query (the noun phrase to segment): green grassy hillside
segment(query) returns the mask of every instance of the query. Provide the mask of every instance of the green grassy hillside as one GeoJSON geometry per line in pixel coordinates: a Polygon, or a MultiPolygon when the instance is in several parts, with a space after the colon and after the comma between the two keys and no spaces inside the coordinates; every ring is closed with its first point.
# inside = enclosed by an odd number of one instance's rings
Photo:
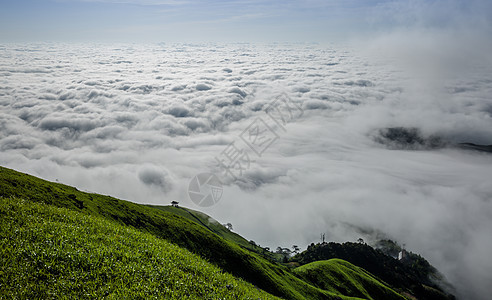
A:
{"type": "Polygon", "coordinates": [[[0,248],[2,252],[0,256],[0,299],[46,299],[63,297],[77,299],[106,297],[110,299],[146,299],[153,298],[178,299],[273,299],[277,298],[256,288],[251,284],[236,278],[188,251],[155,236],[102,218],[87,215],[67,209],[26,201],[16,198],[0,198],[0,248]]]}
{"type": "Polygon", "coordinates": [[[203,227],[229,241],[235,242],[235,243],[251,250],[257,250],[246,239],[239,235],[229,230],[224,226],[209,216],[201,212],[187,208],[179,206],[180,207],[166,206],[151,206],[151,207],[168,212],[181,216],[199,224],[203,226],[203,227]]]}
{"type": "MultiPolygon", "coordinates": [[[[343,295],[336,288],[318,287],[295,274],[287,267],[267,259],[250,248],[245,239],[223,227],[204,214],[190,210],[193,216],[181,209],[166,207],[157,208],[116,199],[112,197],[79,191],[75,188],[61,184],[50,182],[0,166],[0,197],[11,198],[6,205],[12,210],[19,210],[19,216],[25,215],[24,219],[15,220],[16,212],[12,213],[8,229],[3,231],[0,237],[8,242],[16,236],[11,234],[21,230],[31,214],[37,221],[36,226],[26,228],[40,231],[32,234],[23,241],[15,242],[2,251],[2,262],[27,260],[25,267],[13,268],[2,268],[2,277],[28,284],[24,291],[36,294],[36,289],[33,284],[45,286],[46,294],[54,285],[56,290],[62,289],[52,278],[75,281],[82,293],[107,292],[101,282],[110,282],[112,286],[121,281],[120,292],[130,292],[134,290],[144,293],[147,287],[156,291],[173,291],[174,285],[164,286],[169,290],[162,290],[158,282],[150,284],[146,281],[161,281],[159,275],[154,276],[146,275],[138,280],[133,270],[120,265],[123,271],[118,270],[118,261],[124,258],[137,270],[139,266],[136,259],[132,264],[132,255],[150,255],[148,269],[156,268],[155,272],[170,272],[159,268],[157,258],[163,256],[163,252],[190,251],[225,272],[233,275],[238,286],[244,280],[273,295],[288,299],[346,299],[357,295],[348,293],[343,295]],[[91,277],[76,270],[80,265],[83,271],[90,267],[86,265],[83,258],[88,252],[95,256],[97,268],[106,266],[107,273],[103,273],[100,283],[90,283],[91,277]],[[133,232],[121,240],[128,240],[122,244],[110,238],[114,233],[107,233],[105,238],[90,235],[96,230],[98,223],[108,229],[112,226],[121,230],[128,230],[133,232]],[[78,220],[90,220],[74,229],[69,222],[61,223],[55,220],[59,214],[68,215],[78,220]],[[133,241],[130,235],[156,239],[148,245],[157,245],[157,240],[164,243],[159,246],[144,247],[147,243],[133,241]],[[21,252],[15,243],[24,243],[24,248],[31,239],[38,248],[34,251],[21,252]],[[57,258],[64,256],[71,258],[78,257],[75,265],[62,272],[64,261],[57,258]],[[55,232],[62,233],[53,251],[57,253],[55,259],[49,255],[51,245],[49,241],[55,239],[55,232]],[[36,277],[31,277],[28,264],[33,264],[42,270],[36,277]],[[62,277],[52,277],[49,268],[57,270],[55,274],[66,272],[69,279],[62,277]],[[52,213],[32,213],[28,211],[53,209],[52,213]],[[143,282],[141,287],[134,287],[135,279],[143,282]],[[43,228],[42,224],[48,224],[51,231],[43,228]],[[108,265],[101,264],[107,259],[112,260],[108,265]],[[21,204],[15,205],[17,199],[24,199],[21,204]],[[175,244],[174,248],[168,248],[169,242],[175,244]],[[67,227],[77,231],[62,231],[67,227]],[[52,219],[56,221],[58,225],[51,224],[52,219]],[[60,208],[64,213],[57,213],[60,208]],[[86,243],[92,244],[86,248],[86,243]]],[[[190,258],[175,256],[177,263],[190,268],[178,269],[183,271],[182,277],[193,276],[198,270],[189,265],[190,258]]],[[[210,291],[213,296],[214,288],[220,292],[223,281],[217,285],[201,287],[201,291],[210,291]]],[[[240,295],[253,295],[246,284],[242,286],[240,295]]],[[[183,296],[187,292],[181,292],[177,289],[176,295],[183,296]]],[[[261,295],[262,300],[270,296],[266,294],[261,295]]],[[[374,282],[360,282],[364,286],[374,282]]],[[[204,263],[196,261],[198,268],[204,263]]],[[[208,273],[202,273],[201,277],[207,277],[208,273]]],[[[159,298],[163,297],[167,294],[159,294],[159,298]]],[[[19,285],[14,289],[20,289],[19,285]]]]}
{"type": "Polygon", "coordinates": [[[338,259],[332,259],[325,261],[318,261],[301,266],[295,269],[294,273],[305,279],[307,281],[320,288],[336,293],[355,296],[370,299],[405,299],[387,285],[378,281],[375,277],[363,269],[353,265],[348,262],[338,259]]]}
{"type": "Polygon", "coordinates": [[[171,206],[162,206],[148,205],[151,207],[179,215],[190,220],[195,222],[210,231],[229,241],[233,242],[242,247],[259,254],[267,259],[275,261],[280,261],[283,256],[271,252],[250,242],[238,234],[230,230],[209,216],[199,211],[194,210],[181,206],[177,207],[171,206]]]}
{"type": "Polygon", "coordinates": [[[289,299],[330,299],[335,296],[331,293],[319,289],[301,280],[289,272],[288,268],[273,263],[254,253],[242,248],[238,245],[219,236],[193,221],[173,213],[103,195],[82,192],[72,187],[57,183],[50,182],[6,168],[0,167],[0,196],[7,197],[16,197],[32,201],[69,209],[89,215],[103,217],[111,221],[153,234],[157,237],[165,239],[187,249],[235,276],[243,279],[274,295],[289,299]]]}

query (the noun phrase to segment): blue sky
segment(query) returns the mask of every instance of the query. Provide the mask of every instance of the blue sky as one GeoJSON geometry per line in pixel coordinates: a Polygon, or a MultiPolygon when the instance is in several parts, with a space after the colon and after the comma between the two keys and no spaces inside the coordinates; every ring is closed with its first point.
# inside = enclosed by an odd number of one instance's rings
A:
{"type": "Polygon", "coordinates": [[[388,30],[400,26],[448,26],[457,20],[457,15],[465,13],[472,14],[477,13],[468,9],[490,1],[438,0],[392,1],[360,0],[287,0],[283,1],[241,0],[226,1],[220,0],[141,0],[49,0],[45,1],[25,0],[0,1],[0,41],[126,41],[135,42],[148,41],[157,42],[178,41],[182,42],[205,41],[308,41],[323,42],[388,30]]]}

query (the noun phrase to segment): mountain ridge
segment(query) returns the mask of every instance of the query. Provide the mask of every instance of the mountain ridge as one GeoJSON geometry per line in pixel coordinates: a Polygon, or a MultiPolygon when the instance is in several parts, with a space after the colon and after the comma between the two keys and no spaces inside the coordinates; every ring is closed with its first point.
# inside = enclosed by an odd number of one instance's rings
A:
{"type": "MultiPolygon", "coordinates": [[[[2,205],[16,207],[21,213],[28,205],[41,205],[55,216],[58,209],[66,210],[78,216],[74,218],[88,218],[97,222],[111,222],[117,226],[146,234],[158,240],[166,241],[196,256],[224,272],[232,275],[238,282],[242,280],[266,292],[264,298],[280,297],[286,299],[357,299],[361,297],[371,299],[371,295],[362,293],[360,289],[350,290],[338,288],[335,282],[322,286],[310,280],[287,264],[281,264],[273,253],[248,241],[239,235],[229,230],[209,216],[198,211],[181,207],[143,205],[98,194],[82,192],[73,187],[40,179],[33,176],[2,167],[0,167],[0,198],[8,203],[2,205]],[[29,203],[24,205],[18,203],[29,203]]],[[[402,296],[370,273],[370,277],[349,276],[350,281],[366,290],[375,290],[371,287],[383,287],[386,293],[402,296]]],[[[362,274],[361,268],[346,262],[343,268],[349,268],[353,274],[362,274]]],[[[18,252],[2,253],[2,259],[18,259],[18,252]]],[[[129,248],[123,255],[132,258],[132,252],[140,253],[141,245],[136,249],[129,248]]],[[[51,217],[43,216],[41,223],[51,224],[51,217]]],[[[7,225],[11,228],[16,228],[14,216],[7,225]]],[[[244,295],[248,294],[248,285],[240,285],[244,295]]],[[[71,236],[76,242],[76,235],[70,232],[64,232],[65,236],[71,236]]],[[[129,235],[125,237],[130,245],[136,244],[129,235]]],[[[334,272],[344,273],[341,268],[333,268],[334,272]]],[[[32,263],[43,265],[47,263],[41,260],[32,263]]],[[[119,276],[110,273],[103,276],[119,276]]],[[[197,288],[209,289],[202,285],[197,288]]],[[[119,272],[121,268],[116,268],[114,272],[119,272]]],[[[9,276],[15,278],[15,274],[10,273],[9,276]]],[[[48,250],[38,249],[41,253],[48,250]]],[[[122,291],[131,292],[122,287],[122,291]]],[[[66,227],[60,226],[62,232],[66,227]]]]}

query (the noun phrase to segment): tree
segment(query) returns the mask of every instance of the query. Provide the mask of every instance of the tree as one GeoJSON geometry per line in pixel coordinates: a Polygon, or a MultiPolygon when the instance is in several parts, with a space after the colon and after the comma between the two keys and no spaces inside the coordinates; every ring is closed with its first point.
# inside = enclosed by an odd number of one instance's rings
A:
{"type": "Polygon", "coordinates": [[[289,261],[288,260],[291,254],[291,250],[288,248],[284,248],[279,246],[279,247],[276,248],[276,252],[277,254],[281,254],[283,256],[281,261],[285,263],[289,261]]]}
{"type": "Polygon", "coordinates": [[[363,244],[364,242],[365,241],[361,238],[360,237],[357,241],[358,243],[363,244]]]}
{"type": "Polygon", "coordinates": [[[299,253],[300,249],[299,246],[295,245],[292,246],[293,251],[295,254],[299,253]]]}
{"type": "Polygon", "coordinates": [[[227,223],[222,225],[228,229],[228,230],[232,231],[233,229],[233,227],[231,223],[227,223]]]}

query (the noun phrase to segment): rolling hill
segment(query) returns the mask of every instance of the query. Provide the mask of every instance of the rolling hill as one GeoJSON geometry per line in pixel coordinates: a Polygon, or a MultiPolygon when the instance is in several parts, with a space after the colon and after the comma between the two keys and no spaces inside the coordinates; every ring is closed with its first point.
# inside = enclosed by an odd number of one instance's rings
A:
{"type": "Polygon", "coordinates": [[[335,258],[343,260],[362,268],[380,281],[387,283],[395,290],[402,294],[411,295],[418,299],[427,299],[432,300],[441,299],[445,300],[454,299],[453,295],[446,292],[441,286],[450,287],[442,275],[421,256],[408,252],[405,260],[398,260],[389,255],[385,254],[385,248],[391,248],[393,252],[396,250],[396,256],[401,249],[391,241],[380,241],[380,247],[383,243],[385,246],[380,249],[376,249],[364,243],[357,243],[347,242],[342,244],[333,242],[327,243],[312,244],[304,251],[296,255],[289,260],[299,264],[303,267],[323,261],[330,261],[335,258]]]}
{"type": "Polygon", "coordinates": [[[227,229],[205,214],[185,208],[159,207],[138,204],[98,194],[82,192],[73,187],[44,180],[6,168],[0,167],[0,193],[1,201],[2,279],[0,288],[6,297],[51,298],[58,294],[67,292],[75,297],[90,298],[105,296],[116,298],[124,297],[137,298],[152,295],[158,298],[182,298],[273,299],[277,297],[288,299],[332,299],[371,298],[371,291],[385,285],[375,277],[354,266],[344,265],[346,269],[336,268],[334,273],[365,289],[369,293],[339,288],[340,282],[327,280],[323,286],[307,277],[302,268],[294,271],[262,254],[263,249],[250,243],[245,239],[227,229]],[[353,270],[347,278],[346,268],[353,270]]]}
{"type": "Polygon", "coordinates": [[[77,299],[107,298],[112,299],[145,299],[154,298],[177,299],[275,299],[277,298],[225,272],[196,255],[167,241],[155,236],[109,220],[46,204],[27,201],[17,198],[0,198],[0,248],[2,252],[0,263],[2,267],[0,279],[0,299],[55,299],[63,297],[77,299]]]}
{"type": "Polygon", "coordinates": [[[364,270],[346,261],[338,259],[332,259],[330,260],[313,262],[299,267],[294,270],[294,273],[305,279],[307,281],[320,288],[336,293],[352,295],[362,298],[373,299],[405,299],[386,284],[381,282],[371,274],[364,270]]]}

